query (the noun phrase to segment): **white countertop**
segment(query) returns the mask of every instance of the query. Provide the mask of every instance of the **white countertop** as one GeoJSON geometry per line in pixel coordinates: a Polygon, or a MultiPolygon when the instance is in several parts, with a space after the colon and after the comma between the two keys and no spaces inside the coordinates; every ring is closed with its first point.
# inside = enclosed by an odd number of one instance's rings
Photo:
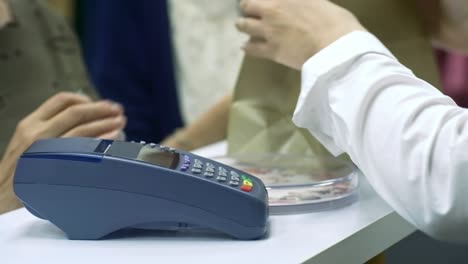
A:
{"type": "MultiPolygon", "coordinates": [[[[36,218],[24,209],[17,210],[0,216],[0,257],[2,264],[17,263],[111,263],[115,264],[124,263],[295,263],[310,261],[310,263],[362,263],[394,244],[414,231],[413,227],[400,217],[383,201],[375,193],[362,176],[359,201],[350,206],[335,210],[316,213],[270,217],[270,233],[268,238],[255,241],[240,241],[231,239],[221,235],[198,234],[154,231],[105,240],[93,241],[76,241],[68,240],[63,233],[49,222],[36,218]]],[[[197,151],[199,155],[210,157],[225,153],[227,147],[223,142],[197,151]]]]}

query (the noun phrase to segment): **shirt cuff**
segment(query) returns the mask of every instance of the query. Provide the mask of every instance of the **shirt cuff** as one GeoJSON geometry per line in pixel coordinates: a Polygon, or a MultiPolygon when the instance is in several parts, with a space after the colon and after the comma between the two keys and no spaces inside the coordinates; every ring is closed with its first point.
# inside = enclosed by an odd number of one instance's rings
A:
{"type": "Polygon", "coordinates": [[[339,79],[346,79],[348,72],[348,67],[352,67],[352,62],[356,59],[365,54],[372,53],[378,53],[396,59],[386,47],[373,35],[364,31],[354,31],[340,38],[328,46],[306,61],[302,68],[302,75],[301,90],[297,104],[293,116],[293,121],[297,126],[305,128],[334,155],[336,156],[344,152],[338,145],[335,139],[336,133],[334,133],[331,118],[332,111],[330,107],[328,92],[333,86],[333,82],[339,79]]]}

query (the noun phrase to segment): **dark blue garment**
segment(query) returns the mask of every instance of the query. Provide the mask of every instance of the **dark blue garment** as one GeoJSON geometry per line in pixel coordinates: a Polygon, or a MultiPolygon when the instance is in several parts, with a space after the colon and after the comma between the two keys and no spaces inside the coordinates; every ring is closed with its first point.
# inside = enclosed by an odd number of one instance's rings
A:
{"type": "Polygon", "coordinates": [[[114,100],[123,104],[128,120],[128,124],[125,131],[129,140],[143,140],[151,142],[158,142],[182,124],[177,97],[172,56],[172,49],[167,5],[166,1],[156,0],[83,0],[78,2],[81,12],[80,33],[84,50],[84,56],[94,83],[102,97],[114,100]]]}

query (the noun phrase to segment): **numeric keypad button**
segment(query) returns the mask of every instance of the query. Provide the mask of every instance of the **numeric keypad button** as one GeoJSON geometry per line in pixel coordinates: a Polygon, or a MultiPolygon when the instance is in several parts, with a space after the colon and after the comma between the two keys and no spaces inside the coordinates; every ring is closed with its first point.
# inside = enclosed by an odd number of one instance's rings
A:
{"type": "Polygon", "coordinates": [[[227,170],[222,167],[218,167],[218,175],[226,177],[228,176],[227,174],[227,170]]]}
{"type": "Polygon", "coordinates": [[[231,176],[231,180],[234,181],[238,181],[239,182],[240,181],[240,177],[238,176],[231,176]]]}
{"type": "Polygon", "coordinates": [[[214,173],[209,172],[205,172],[203,175],[208,178],[214,177],[214,173]]]}
{"type": "Polygon", "coordinates": [[[239,181],[234,181],[233,180],[229,181],[229,183],[230,185],[235,187],[239,186],[239,181]]]}
{"type": "Polygon", "coordinates": [[[227,181],[227,177],[222,176],[218,176],[217,175],[216,180],[220,182],[224,182],[227,181]]]}

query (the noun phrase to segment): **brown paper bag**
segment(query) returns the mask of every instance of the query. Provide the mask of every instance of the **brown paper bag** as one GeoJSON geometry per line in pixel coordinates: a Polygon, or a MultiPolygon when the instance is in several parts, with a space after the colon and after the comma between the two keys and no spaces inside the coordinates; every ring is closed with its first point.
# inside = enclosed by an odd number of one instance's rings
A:
{"type": "MultiPolygon", "coordinates": [[[[318,141],[310,135],[308,131],[296,127],[292,122],[292,115],[298,98],[300,86],[300,72],[285,67],[266,60],[245,57],[235,90],[233,104],[231,108],[228,135],[229,154],[256,153],[282,153],[307,154],[319,157],[331,156],[318,141]]],[[[347,8],[355,14],[367,29],[381,39],[400,61],[415,72],[417,76],[439,87],[438,75],[428,35],[423,30],[422,20],[414,2],[409,0],[340,0],[335,2],[347,8]]]]}

